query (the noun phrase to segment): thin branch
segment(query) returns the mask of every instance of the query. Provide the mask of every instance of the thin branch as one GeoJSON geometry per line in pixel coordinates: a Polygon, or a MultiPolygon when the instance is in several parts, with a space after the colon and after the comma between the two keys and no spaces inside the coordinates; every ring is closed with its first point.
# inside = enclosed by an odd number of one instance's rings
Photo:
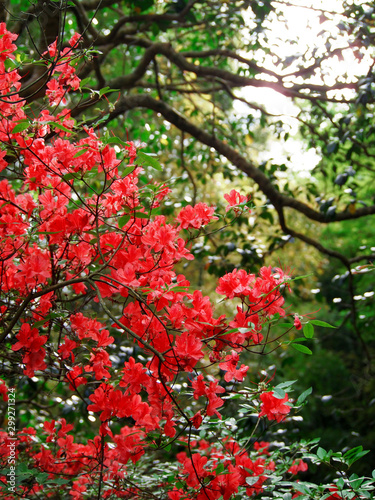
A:
{"type": "Polygon", "coordinates": [[[185,135],[183,131],[181,132],[180,145],[180,159],[181,167],[187,174],[192,185],[193,190],[193,194],[192,203],[194,206],[196,204],[197,192],[197,186],[194,178],[191,172],[186,166],[185,162],[184,143],[185,135]]]}

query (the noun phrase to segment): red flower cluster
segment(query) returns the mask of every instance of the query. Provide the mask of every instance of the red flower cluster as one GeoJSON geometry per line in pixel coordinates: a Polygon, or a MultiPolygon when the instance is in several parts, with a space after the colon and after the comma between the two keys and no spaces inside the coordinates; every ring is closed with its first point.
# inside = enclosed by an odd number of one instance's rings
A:
{"type": "MultiPolygon", "coordinates": [[[[261,448],[258,452],[255,460],[232,439],[226,439],[222,445],[211,445],[205,440],[191,442],[190,447],[198,447],[198,452],[192,454],[190,459],[185,452],[180,452],[177,458],[181,464],[181,473],[185,479],[187,485],[192,489],[197,490],[197,494],[191,497],[200,500],[207,499],[214,500],[221,498],[228,500],[238,493],[240,487],[245,488],[246,496],[260,494],[263,490],[262,486],[266,480],[266,474],[275,470],[275,465],[272,460],[264,458],[264,453],[261,448]],[[223,467],[222,472],[212,478],[212,470],[216,469],[220,463],[223,467]]],[[[170,500],[185,498],[183,490],[175,489],[169,493],[170,500]]],[[[269,443],[262,443],[267,447],[269,443]]]]}
{"type": "Polygon", "coordinates": [[[209,207],[204,203],[199,203],[194,206],[188,205],[181,210],[177,216],[177,221],[179,221],[182,229],[187,229],[192,228],[199,229],[205,225],[213,221],[218,220],[218,217],[213,215],[215,208],[213,207],[209,207]]]}
{"type": "MultiPolygon", "coordinates": [[[[92,129],[83,129],[79,138],[74,134],[75,122],[66,108],[56,115],[46,108],[29,120],[25,103],[19,96],[20,78],[16,70],[7,69],[6,58],[13,58],[15,37],[0,23],[0,141],[4,150],[0,152],[0,170],[10,168],[5,159],[7,150],[22,163],[15,184],[4,178],[0,183],[0,220],[1,296],[0,321],[12,360],[22,365],[19,376],[41,377],[52,386],[61,385],[78,400],[86,403],[89,416],[100,420],[96,435],[81,443],[74,433],[81,425],[68,424],[65,419],[42,421],[41,429],[20,429],[17,435],[23,457],[57,484],[61,477],[73,478],[69,496],[75,500],[86,498],[99,476],[105,488],[102,498],[122,497],[137,498],[133,487],[121,490],[132,464],[137,464],[146,453],[193,426],[197,429],[212,417],[220,419],[226,390],[218,378],[208,374],[211,362],[225,371],[224,382],[242,383],[250,367],[240,364],[240,351],[262,342],[262,326],[276,315],[284,316],[284,300],[279,288],[290,279],[280,269],[262,268],[258,276],[238,269],[221,277],[216,291],[229,300],[236,299],[235,317],[218,316],[210,299],[199,291],[192,292],[185,276],[176,272],[176,265],[193,259],[183,235],[185,229],[199,229],[217,219],[212,208],[203,203],[183,208],[174,221],[154,212],[168,193],[168,188],[142,180],[135,143],[120,141],[116,149],[92,129]],[[195,412],[185,412],[180,387],[189,387],[189,379],[193,390],[195,412]],[[91,312],[88,306],[92,300],[96,302],[91,312]],[[120,176],[123,166],[127,175],[120,176]]],[[[249,495],[261,492],[266,473],[275,469],[267,454],[267,443],[262,443],[255,460],[234,441],[227,439],[216,446],[203,443],[195,453],[181,457],[180,474],[185,485],[170,492],[169,498],[228,499],[242,488],[249,495]],[[225,469],[215,472],[221,462],[225,469]],[[248,477],[257,478],[249,485],[248,477]]],[[[79,82],[71,54],[80,38],[76,34],[60,53],[56,43],[52,44],[45,55],[52,59],[54,78],[47,83],[47,105],[63,105],[66,93],[78,88],[79,82]]],[[[287,394],[281,401],[270,392],[263,392],[260,415],[280,422],[290,410],[287,394]]],[[[21,498],[37,497],[42,487],[35,483],[31,488],[24,484],[16,493],[21,498]]],[[[232,190],[226,198],[231,208],[246,203],[246,197],[232,190]]],[[[9,436],[1,431],[0,452],[8,444],[9,436]]],[[[6,399],[6,385],[1,381],[0,394],[6,399]]]]}
{"type": "Polygon", "coordinates": [[[237,365],[239,361],[239,354],[233,350],[231,355],[226,355],[225,362],[218,364],[221,369],[227,371],[224,377],[225,381],[229,382],[234,379],[240,382],[243,381],[248,371],[249,367],[242,364],[238,370],[237,365]]]}
{"type": "Polygon", "coordinates": [[[299,460],[298,463],[294,460],[291,467],[287,471],[294,475],[301,471],[302,472],[307,471],[308,467],[308,466],[303,460],[299,460]]]}
{"type": "Polygon", "coordinates": [[[275,397],[273,392],[263,392],[260,396],[262,403],[261,408],[261,412],[259,413],[259,417],[266,416],[270,420],[276,420],[277,422],[281,422],[291,410],[291,407],[284,403],[288,402],[288,393],[281,399],[275,397]]]}
{"type": "Polygon", "coordinates": [[[35,328],[31,328],[29,324],[24,323],[21,327],[16,337],[19,341],[12,346],[13,351],[23,350],[24,354],[22,360],[26,367],[24,371],[24,374],[30,377],[34,376],[35,371],[40,370],[44,370],[47,366],[44,360],[45,354],[45,349],[41,347],[47,342],[47,336],[40,336],[39,331],[35,328]]]}

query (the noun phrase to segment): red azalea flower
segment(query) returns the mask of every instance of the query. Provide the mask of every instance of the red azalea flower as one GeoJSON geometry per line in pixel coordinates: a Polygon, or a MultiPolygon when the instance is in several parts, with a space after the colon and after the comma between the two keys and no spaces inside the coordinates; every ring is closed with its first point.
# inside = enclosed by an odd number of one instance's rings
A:
{"type": "Polygon", "coordinates": [[[249,367],[243,364],[241,366],[238,370],[237,366],[239,359],[239,355],[233,350],[231,355],[227,355],[224,362],[220,363],[219,366],[221,369],[226,371],[224,378],[226,382],[230,382],[234,379],[240,382],[243,381],[247,373],[249,367]]]}
{"type": "Polygon", "coordinates": [[[302,460],[299,460],[298,463],[294,460],[291,467],[288,470],[288,472],[292,474],[296,474],[300,471],[302,472],[307,470],[308,469],[308,465],[302,460]]]}
{"type": "Polygon", "coordinates": [[[290,411],[290,407],[285,404],[288,400],[288,394],[285,394],[285,398],[281,399],[275,397],[273,392],[265,392],[260,395],[260,399],[262,400],[261,411],[259,414],[259,417],[266,416],[270,420],[275,420],[280,423],[290,411]]]}
{"type": "Polygon", "coordinates": [[[300,319],[298,315],[295,315],[294,318],[294,327],[298,330],[302,329],[302,324],[300,319]]]}
{"type": "Polygon", "coordinates": [[[229,205],[226,208],[226,212],[230,210],[233,206],[234,207],[239,204],[244,203],[248,201],[248,197],[244,195],[241,195],[238,191],[234,190],[231,190],[229,194],[224,194],[224,197],[227,201],[229,205]]]}

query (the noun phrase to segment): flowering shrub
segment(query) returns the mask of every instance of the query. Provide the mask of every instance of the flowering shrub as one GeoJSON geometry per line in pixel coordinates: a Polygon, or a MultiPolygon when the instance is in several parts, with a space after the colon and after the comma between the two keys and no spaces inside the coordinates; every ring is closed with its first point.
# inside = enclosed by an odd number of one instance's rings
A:
{"type": "MultiPolygon", "coordinates": [[[[73,55],[79,36],[75,35],[61,53],[53,43],[44,55],[52,69],[46,93],[48,107],[35,116],[19,96],[20,80],[13,58],[15,36],[0,26],[0,115],[1,166],[0,195],[0,247],[1,269],[0,310],[2,375],[0,393],[5,405],[9,390],[28,388],[33,397],[19,402],[16,434],[3,428],[0,433],[1,465],[0,489],[2,498],[114,498],[225,499],[263,494],[298,495],[325,499],[328,486],[309,485],[292,480],[294,475],[307,469],[306,459],[324,463],[323,451],[311,453],[317,442],[292,444],[288,454],[257,438],[256,429],[261,418],[282,423],[294,407],[288,394],[291,382],[271,388],[264,380],[250,389],[240,387],[250,368],[240,361],[241,353],[263,347],[271,342],[270,326],[286,315],[284,294],[292,280],[283,270],[263,267],[257,275],[236,269],[220,278],[216,292],[233,303],[234,317],[218,316],[209,298],[197,290],[191,292],[187,278],[176,270],[179,263],[193,259],[188,241],[220,217],[204,203],[183,208],[172,221],[163,216],[160,208],[170,188],[141,178],[144,167],[159,165],[133,144],[114,137],[101,136],[92,128],[77,125],[65,105],[69,91],[78,91],[80,82],[74,68],[79,59],[73,55]],[[239,399],[242,415],[254,419],[253,431],[236,437],[237,423],[225,414],[225,400],[239,399]],[[13,466],[17,466],[15,482],[9,479],[13,466]],[[15,445],[16,452],[10,457],[9,447],[15,445]]],[[[235,216],[247,209],[247,198],[233,190],[226,198],[235,216]]],[[[345,490],[345,498],[355,498],[356,486],[349,482],[331,488],[331,496],[345,490]]],[[[360,449],[350,456],[335,454],[345,464],[365,453],[360,449]]],[[[361,482],[362,491],[370,491],[373,485],[361,482]]],[[[293,404],[302,405],[308,391],[293,404]]]]}

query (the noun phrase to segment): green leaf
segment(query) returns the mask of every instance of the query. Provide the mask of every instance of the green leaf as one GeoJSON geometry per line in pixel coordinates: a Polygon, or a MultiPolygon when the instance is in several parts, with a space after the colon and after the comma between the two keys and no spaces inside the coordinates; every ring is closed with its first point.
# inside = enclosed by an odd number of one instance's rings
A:
{"type": "Polygon", "coordinates": [[[286,393],[283,389],[278,388],[274,388],[273,391],[273,396],[278,399],[283,399],[285,397],[286,393]]]}
{"type": "Polygon", "coordinates": [[[172,287],[168,290],[176,293],[185,292],[187,291],[189,287],[187,286],[178,286],[174,287],[172,287]]]}
{"type": "Polygon", "coordinates": [[[162,171],[162,167],[158,161],[153,157],[141,151],[137,151],[137,158],[147,166],[149,166],[159,171],[162,171]]]}
{"type": "Polygon", "coordinates": [[[337,328],[336,326],[330,325],[330,324],[323,321],[317,320],[310,320],[309,323],[313,324],[313,325],[325,327],[332,328],[337,328]]]}
{"type": "Polygon", "coordinates": [[[56,478],[48,480],[48,484],[49,483],[60,485],[66,484],[70,482],[71,481],[61,478],[56,478]]]}
{"type": "Polygon", "coordinates": [[[62,232],[63,231],[41,231],[37,233],[40,235],[45,235],[58,234],[62,232]]]}
{"type": "Polygon", "coordinates": [[[312,387],[310,387],[310,388],[304,391],[298,398],[296,402],[296,406],[298,406],[302,404],[308,396],[312,393],[312,387]]]}
{"type": "Polygon", "coordinates": [[[250,486],[254,485],[259,479],[259,477],[257,476],[249,476],[251,477],[246,477],[245,482],[246,480],[246,483],[250,486]]]}
{"type": "Polygon", "coordinates": [[[44,484],[48,478],[49,477],[49,473],[41,472],[36,475],[36,479],[39,484],[44,484]]]}
{"type": "Polygon", "coordinates": [[[134,171],[135,167],[136,166],[133,166],[125,168],[123,172],[122,173],[123,177],[124,177],[128,175],[132,172],[134,171]]]}
{"type": "Polygon", "coordinates": [[[289,381],[283,382],[277,385],[272,389],[288,389],[294,384],[298,381],[296,380],[293,380],[289,381]]]}
{"type": "Polygon", "coordinates": [[[132,215],[133,217],[143,219],[148,219],[150,218],[149,214],[146,214],[142,212],[134,212],[132,215]]]}
{"type": "Polygon", "coordinates": [[[113,92],[116,92],[120,90],[118,89],[112,89],[108,86],[104,88],[99,91],[99,96],[101,97],[105,94],[113,92]]]}
{"type": "Polygon", "coordinates": [[[57,122],[46,122],[49,124],[53,127],[71,134],[72,132],[72,130],[57,122]]]}
{"type": "Polygon", "coordinates": [[[29,128],[30,124],[29,120],[25,120],[18,122],[18,124],[13,128],[12,133],[13,134],[19,133],[29,128]]]}
{"type": "Polygon", "coordinates": [[[81,156],[87,152],[87,150],[85,149],[83,149],[79,151],[73,156],[73,158],[77,158],[81,156]]]}
{"type": "Polygon", "coordinates": [[[17,468],[18,472],[22,473],[23,474],[32,474],[32,472],[28,467],[26,463],[21,462],[18,466],[17,468]]]}
{"type": "Polygon", "coordinates": [[[303,333],[305,337],[309,339],[314,337],[314,328],[312,324],[310,323],[308,323],[304,325],[303,329],[303,333]]]}
{"type": "Polygon", "coordinates": [[[345,483],[342,477],[340,477],[336,483],[336,487],[340,489],[343,489],[345,485],[345,483]]]}
{"type": "Polygon", "coordinates": [[[313,273],[309,273],[311,274],[295,277],[297,278],[292,278],[291,282],[292,281],[296,281],[299,280],[312,276],[313,273]]]}
{"type": "Polygon", "coordinates": [[[161,215],[161,208],[159,207],[155,208],[154,207],[151,211],[151,214],[152,216],[157,215],[161,215]]]}
{"type": "Polygon", "coordinates": [[[105,140],[107,141],[104,141],[108,144],[119,144],[125,147],[126,146],[128,146],[128,143],[119,138],[120,137],[114,136],[116,137],[111,137],[105,140]]]}
{"type": "Polygon", "coordinates": [[[243,334],[245,334],[252,328],[249,324],[249,326],[245,328],[246,327],[238,327],[237,331],[243,334]]]}
{"type": "Polygon", "coordinates": [[[221,463],[216,467],[215,471],[216,475],[218,475],[222,472],[224,471],[224,465],[225,464],[221,463]]]}
{"type": "Polygon", "coordinates": [[[364,477],[358,478],[354,473],[350,478],[350,485],[354,490],[358,490],[361,486],[365,479],[364,477]]]}
{"type": "Polygon", "coordinates": [[[338,142],[334,141],[336,142],[331,142],[327,147],[327,153],[330,154],[336,152],[338,148],[338,142]]]}
{"type": "Polygon", "coordinates": [[[109,112],[108,114],[107,114],[100,118],[95,122],[95,126],[97,126],[102,123],[107,121],[110,116],[109,112]]]}
{"type": "MultiPolygon", "coordinates": [[[[80,81],[80,85],[81,89],[83,87],[91,81],[91,78],[87,77],[89,78],[86,78],[80,81]]],[[[89,90],[91,90],[90,88],[89,90]]]]}
{"type": "Polygon", "coordinates": [[[121,229],[125,226],[130,219],[130,215],[128,214],[126,214],[119,218],[118,223],[118,227],[121,229]]]}
{"type": "Polygon", "coordinates": [[[310,355],[312,354],[312,351],[307,347],[301,344],[293,343],[289,344],[296,350],[303,353],[310,355]]]}
{"type": "Polygon", "coordinates": [[[285,396],[286,391],[289,391],[291,387],[296,381],[297,380],[291,380],[293,381],[288,381],[281,383],[277,385],[272,389],[274,396],[278,399],[283,399],[285,396]]]}
{"type": "MultiPolygon", "coordinates": [[[[365,490],[362,487],[361,491],[361,495],[365,498],[370,500],[374,498],[373,497],[371,493],[369,491],[365,490]]],[[[373,489],[372,487],[371,489],[373,489]]]]}
{"type": "Polygon", "coordinates": [[[319,459],[324,461],[327,457],[327,451],[321,447],[319,447],[317,451],[317,456],[319,459]]]}
{"type": "Polygon", "coordinates": [[[157,23],[153,23],[151,26],[151,29],[154,36],[157,36],[158,35],[160,31],[159,27],[157,23]]]}
{"type": "Polygon", "coordinates": [[[244,396],[241,395],[243,394],[231,394],[228,396],[222,396],[222,399],[226,399],[230,400],[235,399],[239,399],[244,396]]]}
{"type": "Polygon", "coordinates": [[[38,321],[33,324],[33,328],[39,328],[39,327],[44,325],[48,320],[46,317],[45,319],[38,321]]]}
{"type": "Polygon", "coordinates": [[[267,220],[272,224],[274,224],[274,219],[271,213],[267,211],[263,211],[259,216],[261,218],[267,220]]]}
{"type": "Polygon", "coordinates": [[[312,491],[310,489],[306,484],[299,482],[296,485],[295,483],[295,488],[300,492],[306,495],[312,495],[312,491]]]}
{"type": "Polygon", "coordinates": [[[69,174],[65,174],[63,177],[63,180],[68,181],[72,179],[76,179],[75,175],[72,173],[67,173],[69,174]]]}
{"type": "Polygon", "coordinates": [[[363,450],[363,446],[359,446],[347,451],[343,456],[350,467],[354,462],[358,460],[364,456],[369,453],[369,450],[363,450]]]}
{"type": "MultiPolygon", "coordinates": [[[[232,329],[231,329],[221,333],[220,335],[225,335],[234,333],[238,333],[239,329],[238,328],[234,328],[232,329]]],[[[245,330],[248,331],[248,329],[245,330]]]]}

